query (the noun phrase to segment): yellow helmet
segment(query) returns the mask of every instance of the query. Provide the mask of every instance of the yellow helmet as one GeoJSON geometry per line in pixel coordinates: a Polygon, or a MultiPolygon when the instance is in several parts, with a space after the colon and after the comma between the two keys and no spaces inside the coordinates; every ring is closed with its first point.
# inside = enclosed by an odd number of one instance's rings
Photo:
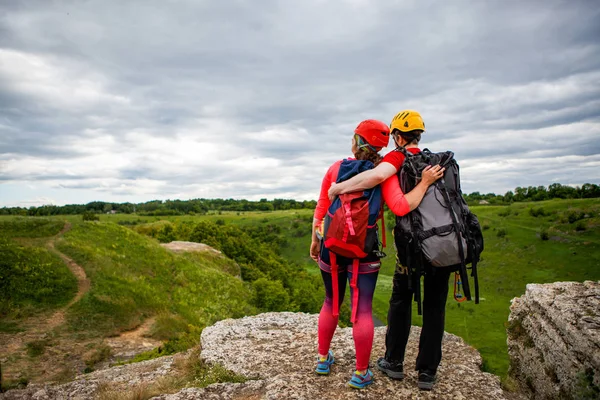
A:
{"type": "Polygon", "coordinates": [[[409,132],[414,130],[418,130],[425,131],[425,125],[421,116],[418,112],[410,110],[403,110],[397,114],[392,120],[390,124],[390,130],[393,134],[393,130],[397,129],[402,132],[409,132]]]}

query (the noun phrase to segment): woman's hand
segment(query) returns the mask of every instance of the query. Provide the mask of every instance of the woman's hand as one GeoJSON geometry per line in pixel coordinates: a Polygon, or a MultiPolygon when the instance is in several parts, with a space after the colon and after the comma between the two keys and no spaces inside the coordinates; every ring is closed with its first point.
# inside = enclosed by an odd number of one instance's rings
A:
{"type": "Polygon", "coordinates": [[[430,185],[442,177],[445,170],[446,169],[439,166],[440,165],[437,165],[433,166],[427,166],[422,172],[422,182],[423,182],[428,186],[430,185]]]}
{"type": "Polygon", "coordinates": [[[328,191],[328,196],[330,200],[331,201],[333,202],[334,201],[336,196],[340,194],[339,193],[337,186],[336,188],[337,184],[334,182],[333,182],[330,187],[328,191]]]}
{"type": "Polygon", "coordinates": [[[320,253],[320,242],[319,240],[315,241],[314,240],[311,242],[310,251],[310,257],[316,262],[318,262],[318,258],[320,253]]]}

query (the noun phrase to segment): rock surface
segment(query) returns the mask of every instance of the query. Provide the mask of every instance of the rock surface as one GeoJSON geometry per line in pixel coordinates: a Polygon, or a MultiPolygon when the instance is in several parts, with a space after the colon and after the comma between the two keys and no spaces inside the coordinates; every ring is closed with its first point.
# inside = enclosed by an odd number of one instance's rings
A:
{"type": "Polygon", "coordinates": [[[217,250],[212,247],[202,243],[191,242],[185,241],[174,241],[169,243],[163,243],[160,245],[174,252],[210,252],[216,254],[221,254],[220,250],[217,250]]]}
{"type": "Polygon", "coordinates": [[[508,346],[511,363],[510,373],[530,396],[537,399],[585,399],[600,398],[600,282],[587,281],[583,283],[573,282],[560,282],[548,284],[528,284],[524,296],[512,300],[508,331],[508,346]]]}
{"type": "MultiPolygon", "coordinates": [[[[346,385],[354,370],[355,358],[351,328],[338,328],[331,345],[336,359],[330,376],[318,376],[313,372],[316,365],[317,327],[318,316],[300,313],[265,313],[257,316],[225,320],[205,329],[202,334],[202,358],[209,363],[219,363],[229,370],[254,379],[240,384],[221,384],[202,389],[186,389],[175,394],[159,396],[156,400],[211,399],[355,399],[390,399],[394,398],[419,399],[506,399],[497,376],[480,371],[481,358],[478,352],[457,336],[445,334],[443,347],[444,355],[438,374],[438,381],[431,392],[420,391],[417,387],[417,373],[410,368],[414,365],[420,328],[412,327],[406,358],[406,378],[402,381],[391,380],[374,368],[375,383],[365,390],[355,390],[346,385]]],[[[376,328],[371,362],[371,366],[375,365],[376,359],[384,353],[385,327],[376,328]]]]}

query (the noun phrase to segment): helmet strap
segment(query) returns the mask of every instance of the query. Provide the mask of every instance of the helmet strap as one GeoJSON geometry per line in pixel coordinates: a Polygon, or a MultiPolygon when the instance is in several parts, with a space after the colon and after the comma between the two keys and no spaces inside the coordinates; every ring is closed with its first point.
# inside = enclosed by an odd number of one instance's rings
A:
{"type": "Polygon", "coordinates": [[[357,148],[362,149],[366,148],[375,153],[376,153],[380,150],[378,150],[365,141],[364,140],[360,135],[356,134],[355,135],[355,139],[357,147],[357,148]]]}

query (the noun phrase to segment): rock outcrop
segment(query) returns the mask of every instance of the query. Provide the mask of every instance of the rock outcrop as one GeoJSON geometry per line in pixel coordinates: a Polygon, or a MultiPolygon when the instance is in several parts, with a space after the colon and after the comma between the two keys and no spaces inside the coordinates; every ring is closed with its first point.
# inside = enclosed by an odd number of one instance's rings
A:
{"type": "Polygon", "coordinates": [[[511,363],[510,373],[531,397],[537,399],[589,399],[600,398],[600,282],[587,281],[583,283],[571,282],[560,282],[548,284],[528,284],[524,296],[512,300],[508,331],[508,346],[511,363]]]}
{"type": "Polygon", "coordinates": [[[218,250],[217,250],[212,247],[202,243],[193,242],[185,241],[173,241],[169,243],[162,243],[161,246],[175,252],[210,252],[216,254],[223,254],[218,250]]]}
{"type": "MultiPolygon", "coordinates": [[[[444,356],[438,372],[438,381],[431,392],[418,391],[416,372],[412,370],[417,351],[420,328],[412,327],[406,355],[406,378],[402,381],[391,380],[374,368],[375,383],[365,390],[354,390],[346,385],[356,365],[351,328],[338,328],[332,343],[336,361],[329,376],[315,375],[318,315],[299,313],[268,313],[255,316],[221,321],[203,330],[201,357],[208,363],[221,365],[227,369],[250,379],[243,383],[219,383],[203,388],[187,388],[173,394],[157,395],[154,400],[212,399],[399,399],[506,399],[498,377],[480,370],[482,360],[478,352],[456,336],[445,333],[443,346],[444,356]]],[[[13,390],[0,395],[1,400],[32,399],[93,399],[110,387],[123,393],[175,374],[176,362],[173,357],[163,357],[158,359],[99,371],[78,377],[75,381],[60,385],[32,385],[24,390],[13,390]]],[[[385,327],[375,329],[371,366],[375,366],[376,358],[384,353],[385,327]]]]}
{"type": "MultiPolygon", "coordinates": [[[[235,320],[225,320],[205,329],[202,334],[202,358],[208,363],[219,363],[229,370],[253,379],[245,383],[213,385],[204,389],[186,389],[176,394],[160,396],[160,400],[209,399],[314,399],[318,398],[337,399],[359,398],[364,399],[394,399],[398,398],[423,399],[506,399],[497,376],[480,371],[481,358],[478,352],[456,336],[445,333],[443,346],[444,356],[438,374],[438,381],[432,392],[419,391],[417,387],[417,373],[411,369],[415,360],[420,328],[413,326],[407,349],[405,379],[401,381],[391,380],[374,368],[376,382],[367,389],[358,391],[349,387],[347,383],[355,369],[355,357],[351,328],[338,328],[332,343],[336,361],[329,376],[318,376],[313,372],[316,365],[317,327],[318,316],[300,313],[269,313],[235,320]]],[[[385,327],[376,328],[371,363],[374,367],[377,358],[384,353],[385,327]]]]}
{"type": "Polygon", "coordinates": [[[208,245],[201,243],[185,241],[173,241],[169,243],[162,243],[161,246],[175,253],[184,254],[198,261],[199,265],[210,265],[217,268],[223,272],[241,279],[241,268],[239,264],[222,254],[222,252],[208,245]]]}

